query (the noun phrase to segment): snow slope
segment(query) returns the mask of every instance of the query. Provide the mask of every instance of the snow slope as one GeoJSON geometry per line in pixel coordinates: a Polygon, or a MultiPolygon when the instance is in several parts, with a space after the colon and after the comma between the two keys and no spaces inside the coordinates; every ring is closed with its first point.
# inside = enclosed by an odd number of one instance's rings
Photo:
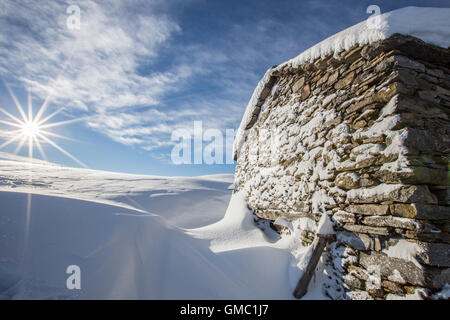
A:
{"type": "Polygon", "coordinates": [[[342,51],[347,50],[357,44],[364,45],[388,38],[396,33],[413,36],[435,45],[447,48],[450,44],[450,8],[405,7],[400,9],[394,10],[363,21],[336,34],[322,41],[303,52],[296,57],[268,70],[260,81],[255,89],[246,109],[235,139],[233,147],[233,154],[236,156],[245,141],[247,129],[245,130],[251,118],[262,91],[273,73],[280,70],[286,66],[290,66],[295,68],[306,62],[311,62],[321,57],[325,57],[331,54],[336,55],[342,51]]]}
{"type": "MultiPolygon", "coordinates": [[[[0,299],[293,299],[291,294],[304,267],[301,262],[309,248],[299,249],[294,237],[279,239],[271,232],[266,233],[257,228],[242,196],[238,193],[232,197],[227,188],[233,179],[232,175],[205,176],[197,178],[140,176],[2,160],[0,166],[0,299]],[[67,290],[65,269],[70,265],[78,265],[81,270],[81,290],[67,290]]],[[[312,282],[309,298],[324,298],[321,289],[323,277],[319,276],[317,283],[312,282]]]]}
{"type": "Polygon", "coordinates": [[[71,198],[98,202],[136,210],[143,212],[157,212],[170,222],[179,227],[191,228],[198,227],[218,221],[221,217],[229,201],[230,193],[226,190],[233,180],[233,175],[229,174],[193,178],[185,177],[177,177],[173,178],[156,176],[124,174],[83,169],[76,169],[44,164],[32,164],[15,161],[2,160],[0,164],[0,191],[31,192],[43,195],[67,197],[71,198]],[[181,214],[176,210],[182,207],[185,214],[181,214]],[[169,201],[176,196],[177,202],[169,201]],[[210,211],[217,206],[218,211],[210,211]],[[209,201],[199,201],[206,199],[209,201]]]}

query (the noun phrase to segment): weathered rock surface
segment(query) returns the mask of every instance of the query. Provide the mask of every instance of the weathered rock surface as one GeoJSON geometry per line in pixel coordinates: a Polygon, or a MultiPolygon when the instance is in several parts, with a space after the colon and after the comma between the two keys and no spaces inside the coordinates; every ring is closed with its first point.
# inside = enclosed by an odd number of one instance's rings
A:
{"type": "Polygon", "coordinates": [[[385,215],[389,213],[389,205],[365,204],[367,205],[351,205],[347,207],[346,208],[347,211],[353,213],[363,215],[385,215]]]}
{"type": "Polygon", "coordinates": [[[418,259],[425,264],[438,267],[450,267],[450,244],[436,243],[424,243],[420,243],[420,244],[424,251],[418,254],[418,259]]]}
{"type": "Polygon", "coordinates": [[[409,186],[403,185],[388,185],[379,187],[374,188],[355,189],[349,192],[347,199],[348,202],[357,203],[374,203],[393,202],[410,203],[415,202],[429,204],[437,204],[438,202],[437,197],[430,192],[427,186],[423,185],[413,185],[409,186]]]}
{"type": "MultiPolygon", "coordinates": [[[[334,267],[336,273],[342,275],[342,285],[353,298],[383,298],[389,293],[401,295],[413,292],[415,288],[439,289],[449,280],[450,212],[450,56],[449,48],[439,48],[412,37],[395,34],[388,39],[363,46],[355,46],[335,56],[323,57],[296,67],[284,66],[271,75],[261,92],[247,126],[246,139],[236,156],[237,163],[235,183],[245,195],[249,206],[257,216],[274,221],[278,216],[292,221],[305,217],[317,222],[323,214],[328,214],[334,223],[337,234],[336,246],[329,250],[342,264],[334,267]],[[390,243],[399,239],[407,239],[421,248],[414,260],[389,256],[383,253],[390,243]],[[381,270],[378,280],[375,268],[381,270]]],[[[310,245],[315,237],[314,231],[307,229],[301,231],[303,245],[310,245]]]]}
{"type": "Polygon", "coordinates": [[[338,233],[337,237],[337,241],[340,243],[346,244],[347,245],[354,249],[361,250],[373,250],[374,246],[374,242],[373,239],[366,234],[361,234],[350,232],[344,232],[346,231],[338,233]]]}
{"type": "Polygon", "coordinates": [[[446,220],[450,219],[450,208],[445,206],[432,205],[417,203],[413,203],[411,204],[394,204],[390,205],[390,212],[395,216],[414,219],[435,220],[446,220]]]}

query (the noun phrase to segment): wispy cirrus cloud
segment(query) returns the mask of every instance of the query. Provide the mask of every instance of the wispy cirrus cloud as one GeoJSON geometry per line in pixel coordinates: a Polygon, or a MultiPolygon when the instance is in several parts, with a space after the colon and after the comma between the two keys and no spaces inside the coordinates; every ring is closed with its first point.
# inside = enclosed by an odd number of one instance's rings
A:
{"type": "Polygon", "coordinates": [[[165,15],[138,15],[131,17],[121,10],[119,2],[112,6],[90,1],[77,1],[76,4],[80,7],[81,29],[70,30],[67,26],[67,13],[68,3],[60,2],[42,2],[38,4],[34,1],[6,1],[0,23],[1,28],[5,31],[0,39],[0,66],[2,73],[14,75],[36,88],[38,94],[44,97],[51,89],[55,99],[65,99],[74,102],[71,106],[89,110],[97,110],[137,105],[151,105],[156,104],[160,95],[187,74],[178,70],[170,70],[163,73],[157,72],[144,76],[137,71],[142,60],[150,61],[157,56],[158,50],[174,33],[180,32],[180,27],[165,15]]]}

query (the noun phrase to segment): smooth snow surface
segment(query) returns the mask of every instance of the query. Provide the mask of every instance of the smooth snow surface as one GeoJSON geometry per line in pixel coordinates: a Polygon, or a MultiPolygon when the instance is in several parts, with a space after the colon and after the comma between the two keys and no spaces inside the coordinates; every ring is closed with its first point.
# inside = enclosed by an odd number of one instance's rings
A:
{"type": "MultiPolygon", "coordinates": [[[[203,176],[194,178],[141,176],[0,160],[0,299],[292,299],[292,292],[304,268],[301,262],[309,248],[301,248],[296,239],[300,230],[295,231],[293,237],[280,239],[257,228],[241,194],[226,190],[233,179],[232,175],[203,176]],[[71,264],[81,268],[81,290],[68,290],[66,269],[71,264]]],[[[323,277],[319,276],[316,281],[312,281],[310,294],[305,298],[324,299],[321,288],[323,277]]]]}
{"type": "Polygon", "coordinates": [[[365,20],[334,35],[326,39],[303,52],[296,57],[274,68],[268,70],[258,84],[248,104],[239,128],[237,132],[233,147],[233,154],[237,155],[242,146],[245,141],[247,134],[245,129],[250,120],[261,92],[273,73],[287,66],[297,67],[304,63],[313,61],[321,57],[325,57],[331,54],[335,55],[356,45],[364,45],[388,38],[397,33],[405,35],[411,35],[431,44],[446,48],[450,45],[450,8],[405,7],[379,15],[376,18],[380,20],[374,29],[374,20],[365,20]]]}

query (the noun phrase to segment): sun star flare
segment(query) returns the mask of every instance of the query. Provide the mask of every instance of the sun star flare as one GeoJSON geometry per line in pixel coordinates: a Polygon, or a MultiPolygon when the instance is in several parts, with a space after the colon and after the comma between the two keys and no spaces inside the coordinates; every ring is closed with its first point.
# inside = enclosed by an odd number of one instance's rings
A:
{"type": "Polygon", "coordinates": [[[27,121],[22,127],[22,135],[29,138],[34,138],[40,134],[41,129],[38,123],[31,121],[27,121]]]}
{"type": "Polygon", "coordinates": [[[53,147],[83,167],[86,167],[86,165],[53,141],[50,137],[73,140],[69,138],[49,131],[50,128],[56,127],[83,120],[82,118],[77,118],[72,120],[50,123],[49,121],[62,110],[60,109],[42,119],[41,118],[47,108],[49,101],[49,96],[45,101],[36,114],[33,116],[32,100],[30,90],[28,90],[28,109],[27,115],[9,86],[5,83],[6,88],[7,88],[21,117],[17,117],[0,107],[0,113],[8,119],[0,119],[0,124],[14,128],[17,130],[3,130],[4,135],[10,137],[7,141],[0,145],[0,150],[14,143],[18,144],[13,154],[18,154],[23,147],[27,144],[28,150],[28,158],[33,160],[33,151],[35,146],[44,160],[48,160],[42,144],[47,144],[53,147]]]}

